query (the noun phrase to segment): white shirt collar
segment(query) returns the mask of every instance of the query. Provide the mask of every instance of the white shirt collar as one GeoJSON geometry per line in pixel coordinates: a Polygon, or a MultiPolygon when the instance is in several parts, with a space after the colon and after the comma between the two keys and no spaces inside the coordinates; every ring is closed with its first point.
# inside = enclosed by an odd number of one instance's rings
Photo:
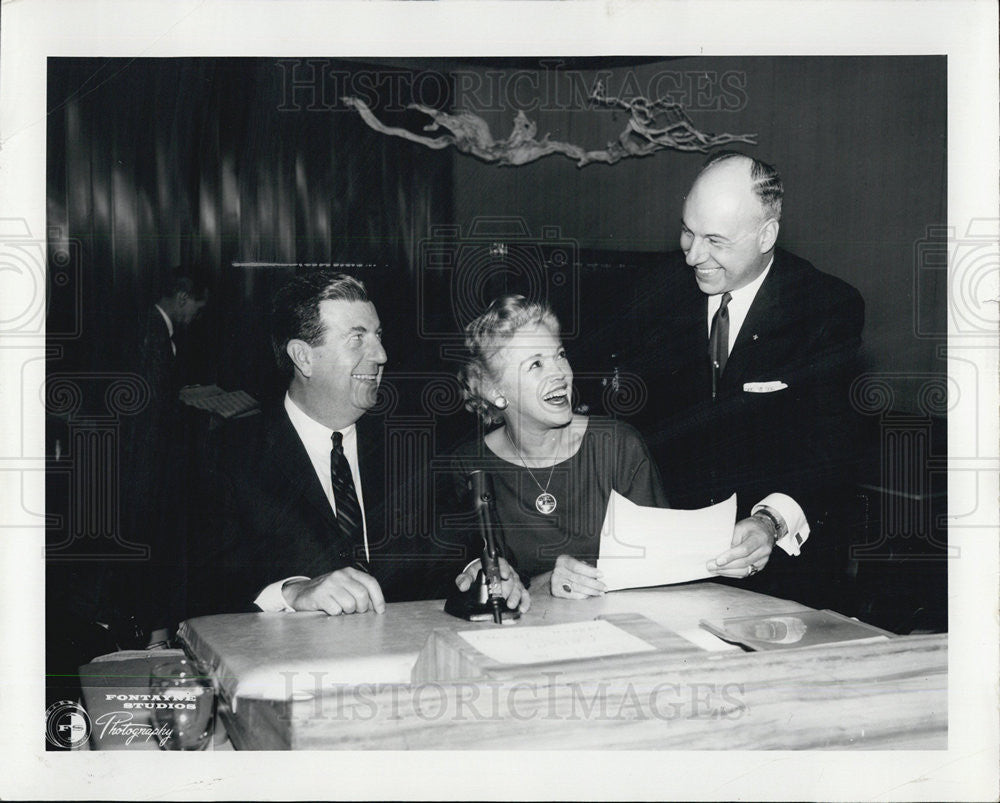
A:
{"type": "MultiPolygon", "coordinates": [[[[284,402],[285,408],[294,427],[299,434],[304,443],[315,442],[323,442],[325,451],[329,451],[331,443],[331,436],[334,431],[311,417],[296,404],[286,391],[284,402]]],[[[353,422],[347,427],[339,430],[343,436],[345,448],[349,438],[356,442],[356,426],[353,422]]]]}
{"type": "MultiPolygon", "coordinates": [[[[315,473],[332,508],[336,513],[336,504],[330,474],[330,457],[332,445],[331,438],[334,431],[311,417],[296,404],[286,391],[284,399],[284,408],[294,429],[304,446],[315,473]]],[[[351,470],[357,497],[361,509],[366,555],[369,551],[363,493],[361,484],[356,425],[353,423],[339,430],[343,436],[342,447],[351,470]]]]}
{"type": "MultiPolygon", "coordinates": [[[[727,309],[730,323],[728,348],[731,352],[741,328],[760,288],[768,275],[774,260],[773,255],[764,271],[750,283],[734,291],[730,291],[731,299],[727,309]]],[[[708,297],[707,324],[709,335],[711,330],[711,321],[721,304],[723,293],[708,297]]]]}
{"type": "Polygon", "coordinates": [[[164,321],[166,325],[170,338],[172,339],[174,334],[174,330],[172,322],[168,315],[158,304],[154,304],[155,308],[158,310],[164,321]]]}
{"type": "MultiPolygon", "coordinates": [[[[774,259],[773,254],[771,259],[764,270],[752,281],[746,285],[730,292],[732,297],[730,304],[734,302],[739,303],[747,308],[751,305],[759,289],[766,278],[773,264],[774,259]]],[[[712,314],[720,306],[723,293],[709,296],[709,305],[712,310],[712,314]]]]}

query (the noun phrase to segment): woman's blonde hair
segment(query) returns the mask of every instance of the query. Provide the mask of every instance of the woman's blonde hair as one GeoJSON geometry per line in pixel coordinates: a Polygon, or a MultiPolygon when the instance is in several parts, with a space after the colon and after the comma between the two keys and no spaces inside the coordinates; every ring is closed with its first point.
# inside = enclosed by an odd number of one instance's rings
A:
{"type": "Polygon", "coordinates": [[[525,296],[512,294],[496,298],[484,313],[465,326],[465,345],[467,352],[465,361],[458,373],[458,378],[462,386],[466,409],[475,413],[488,425],[502,422],[502,413],[484,393],[484,383],[496,377],[490,363],[499,349],[514,336],[517,331],[526,326],[540,324],[544,325],[558,336],[560,329],[559,322],[552,310],[547,304],[529,301],[525,296]]]}

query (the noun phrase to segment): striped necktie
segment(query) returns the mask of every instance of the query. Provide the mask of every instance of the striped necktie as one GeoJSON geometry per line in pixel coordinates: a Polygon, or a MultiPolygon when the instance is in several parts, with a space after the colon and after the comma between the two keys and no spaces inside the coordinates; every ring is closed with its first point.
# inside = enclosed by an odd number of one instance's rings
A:
{"type": "Polygon", "coordinates": [[[355,554],[360,560],[364,560],[364,541],[362,515],[351,469],[344,452],[342,433],[334,431],[332,435],[331,468],[331,478],[336,509],[336,515],[341,535],[355,550],[355,554]]]}

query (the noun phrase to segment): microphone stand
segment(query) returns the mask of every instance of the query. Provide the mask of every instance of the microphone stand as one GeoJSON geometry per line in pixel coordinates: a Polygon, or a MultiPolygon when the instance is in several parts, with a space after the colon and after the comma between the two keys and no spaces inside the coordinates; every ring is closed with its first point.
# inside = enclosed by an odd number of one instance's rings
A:
{"type": "Polygon", "coordinates": [[[472,494],[480,532],[483,539],[483,551],[481,557],[481,568],[474,583],[466,592],[457,591],[446,601],[445,612],[468,621],[492,621],[497,624],[502,624],[505,618],[510,621],[520,618],[520,611],[509,608],[503,594],[499,560],[497,533],[499,528],[495,508],[495,493],[491,475],[478,469],[469,473],[467,484],[472,494]]]}

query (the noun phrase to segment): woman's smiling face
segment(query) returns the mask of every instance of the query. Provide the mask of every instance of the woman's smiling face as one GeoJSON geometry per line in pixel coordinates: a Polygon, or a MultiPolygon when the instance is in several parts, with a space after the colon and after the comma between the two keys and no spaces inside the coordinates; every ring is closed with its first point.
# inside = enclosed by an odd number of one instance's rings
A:
{"type": "Polygon", "coordinates": [[[508,400],[508,407],[504,412],[507,419],[517,416],[520,426],[533,425],[542,428],[553,428],[565,426],[571,421],[573,415],[571,402],[573,374],[558,334],[543,322],[526,325],[518,330],[488,361],[496,379],[494,388],[508,400]]]}

